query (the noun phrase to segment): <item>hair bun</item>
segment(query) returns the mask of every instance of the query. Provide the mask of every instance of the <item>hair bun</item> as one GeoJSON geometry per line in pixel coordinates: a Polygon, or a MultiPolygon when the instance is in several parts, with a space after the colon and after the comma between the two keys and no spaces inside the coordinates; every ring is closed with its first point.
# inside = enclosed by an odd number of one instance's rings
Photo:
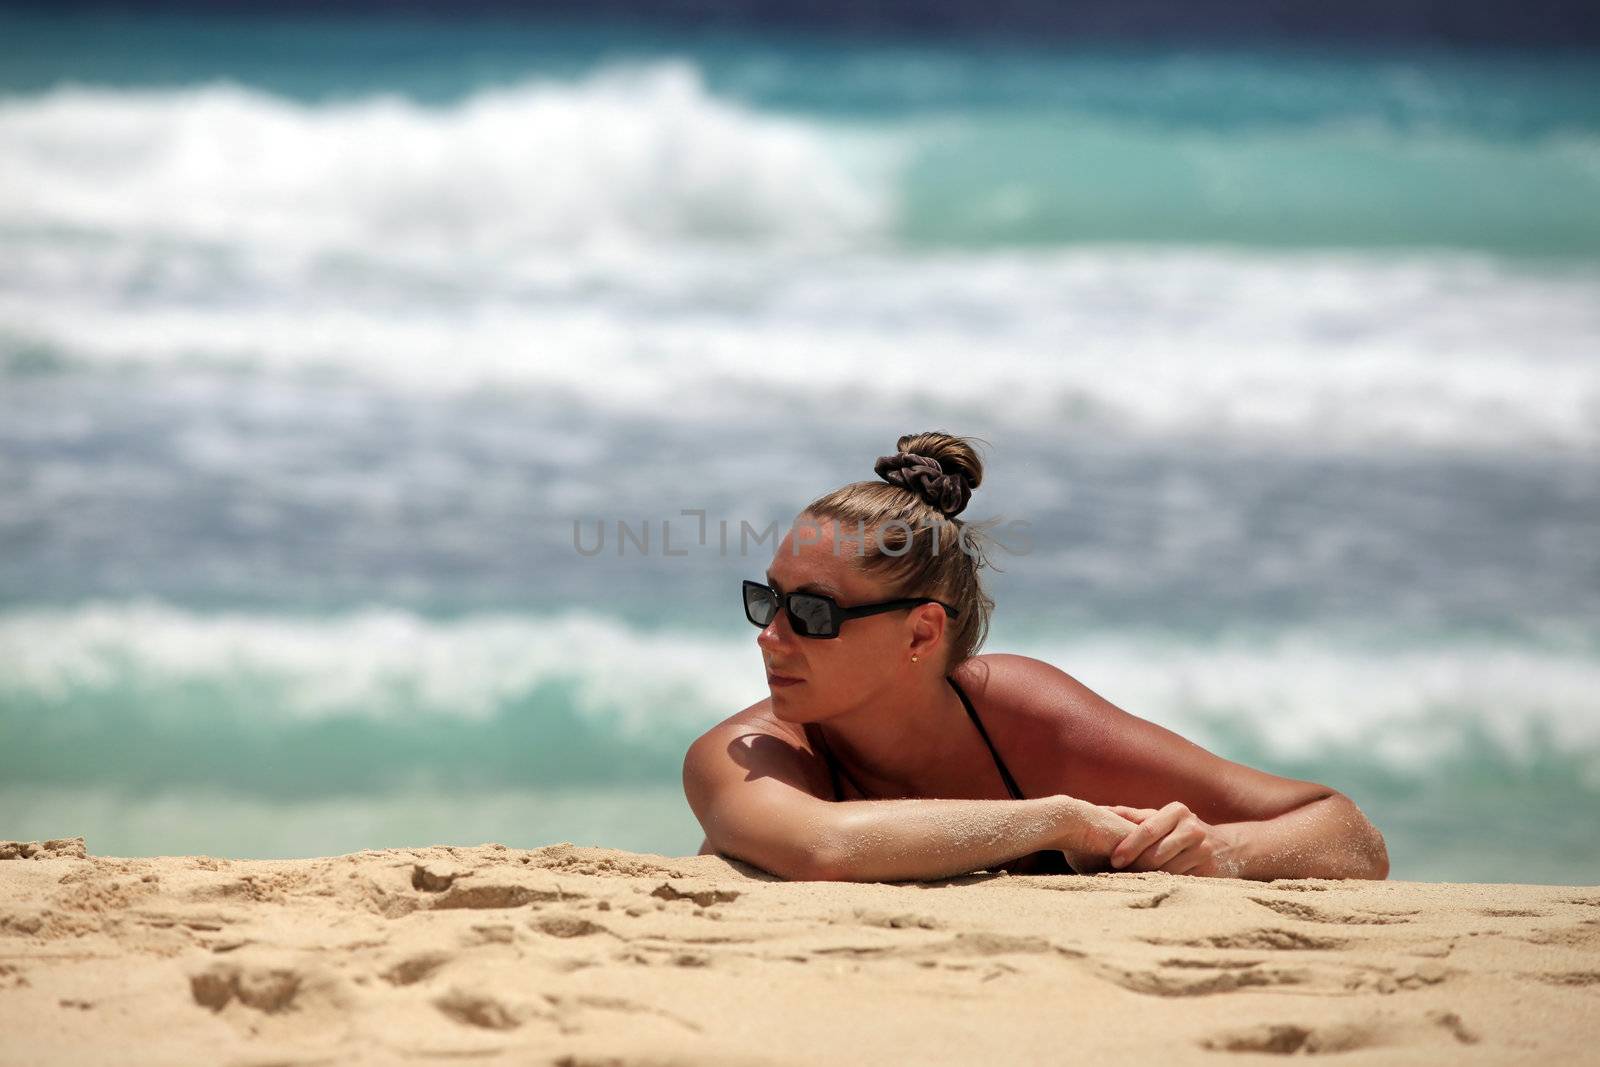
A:
{"type": "Polygon", "coordinates": [[[893,455],[879,457],[873,469],[883,480],[911,491],[947,517],[952,518],[964,510],[972,496],[973,486],[969,478],[960,472],[947,474],[937,458],[909,452],[900,452],[893,455]]]}

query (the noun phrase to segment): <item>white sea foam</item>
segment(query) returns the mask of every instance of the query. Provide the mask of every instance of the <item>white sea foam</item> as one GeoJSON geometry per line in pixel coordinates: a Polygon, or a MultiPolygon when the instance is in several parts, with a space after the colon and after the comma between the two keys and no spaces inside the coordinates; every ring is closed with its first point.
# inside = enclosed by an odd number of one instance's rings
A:
{"type": "Polygon", "coordinates": [[[385,95],[312,106],[225,84],[162,90],[61,89],[0,102],[0,365],[37,366],[39,353],[69,365],[352,375],[394,388],[556,390],[598,413],[698,420],[799,401],[839,416],[843,396],[885,417],[933,406],[973,423],[1073,425],[1137,434],[1266,439],[1278,448],[1592,449],[1600,444],[1600,267],[1584,260],[1558,267],[1473,253],[1082,246],[1038,250],[915,248],[898,243],[902,166],[929,133],[766,113],[709,93],[693,63],[668,61],[484,91],[442,108],[385,95]]]}
{"type": "Polygon", "coordinates": [[[424,107],[393,94],[322,105],[302,104],[227,83],[136,91],[69,86],[0,103],[0,225],[22,228],[61,227],[98,236],[220,242],[288,254],[310,251],[360,253],[375,246],[410,254],[486,253],[533,244],[620,246],[692,235],[778,241],[835,239],[883,226],[885,205],[807,125],[754,112],[710,96],[692,63],[665,61],[648,65],[605,69],[580,82],[535,81],[479,93],[449,108],[424,107]]]}
{"type": "Polygon", "coordinates": [[[753,643],[636,632],[603,616],[576,612],[548,619],[484,614],[453,622],[431,622],[401,610],[371,609],[332,619],[283,618],[234,613],[198,615],[150,601],[0,614],[0,689],[63,702],[84,691],[131,691],[203,681],[245,697],[265,682],[277,686],[283,699],[271,712],[292,720],[342,715],[382,718],[418,712],[481,719],[496,715],[504,701],[524,695],[544,681],[574,684],[576,712],[604,718],[627,738],[659,729],[670,716],[699,718],[717,707],[731,713],[759,698],[765,679],[753,643]]]}
{"type": "MultiPolygon", "coordinates": [[[[326,618],[193,613],[148,602],[9,612],[0,618],[0,692],[67,704],[95,690],[135,694],[150,702],[198,683],[220,698],[248,697],[269,682],[282,702],[259,713],[290,722],[352,714],[378,723],[419,713],[483,720],[545,681],[572,683],[576,711],[627,740],[703,729],[766,695],[755,635],[647,632],[601,616],[581,612],[549,617],[486,614],[439,622],[392,610],[371,610],[326,618]]],[[[1586,764],[1600,790],[1600,659],[1578,643],[1510,647],[1480,640],[1417,640],[1401,645],[1306,627],[1269,636],[1224,635],[1198,644],[1144,631],[1010,638],[998,628],[988,650],[1031,655],[1056,665],[1119,707],[1200,740],[1230,743],[1227,734],[1251,736],[1274,756],[1315,764],[1324,754],[1358,755],[1392,771],[1424,779],[1478,734],[1511,765],[1534,759],[1542,742],[1586,764]]]]}
{"type": "Polygon", "coordinates": [[[1237,730],[1277,756],[1314,765],[1326,756],[1363,757],[1421,779],[1482,736],[1506,763],[1523,766],[1541,755],[1537,746],[1547,742],[1586,762],[1591,786],[1600,790],[1600,663],[1590,651],[1574,648],[1561,651],[1504,646],[1483,639],[1387,646],[1381,639],[1354,640],[1296,628],[1268,637],[1260,635],[1189,645],[1161,638],[1133,640],[1115,636],[1021,642],[1006,649],[1054,663],[1119,707],[1194,737],[1219,741],[1237,730]]]}
{"type": "Polygon", "coordinates": [[[85,269],[47,291],[25,285],[0,293],[0,345],[46,350],[94,366],[253,367],[264,373],[338,372],[409,390],[512,388],[562,391],[600,412],[685,419],[729,416],[729,389],[756,402],[780,397],[836,409],[841,394],[892,407],[936,402],[986,423],[1107,426],[1119,433],[1273,437],[1323,447],[1407,445],[1462,449],[1591,448],[1600,443],[1600,275],[1593,271],[1539,272],[1472,257],[1099,249],[1034,254],[1000,252],[946,257],[683,255],[611,269],[522,265],[524,279],[548,268],[542,284],[492,283],[443,303],[398,284],[383,292],[319,283],[315,272],[254,279],[243,290],[267,296],[147,300],[100,295],[128,289],[139,266],[85,269]]]}

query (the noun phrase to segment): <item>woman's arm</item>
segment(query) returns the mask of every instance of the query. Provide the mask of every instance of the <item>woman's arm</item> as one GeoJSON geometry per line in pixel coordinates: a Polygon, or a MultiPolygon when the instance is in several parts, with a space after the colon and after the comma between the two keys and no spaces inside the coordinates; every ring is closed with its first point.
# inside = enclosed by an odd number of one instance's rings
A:
{"type": "Polygon", "coordinates": [[[1049,789],[1105,805],[1131,819],[1135,810],[1152,812],[1112,855],[1125,861],[1122,869],[1166,869],[1264,879],[1302,877],[1387,877],[1388,861],[1382,837],[1351,800],[1322,784],[1278,776],[1222,758],[1167,729],[1123,711],[1059,669],[1027,656],[986,656],[996,669],[994,677],[1040,731],[1054,734],[1054,751],[1063,754],[1050,769],[1049,789]],[[1209,843],[1190,855],[1197,832],[1209,843]]]}
{"type": "Polygon", "coordinates": [[[907,799],[838,802],[826,841],[819,843],[821,879],[861,881],[932,880],[997,866],[1036,851],[1061,848],[1082,863],[1084,857],[1104,859],[1135,827],[1133,823],[1098,805],[1065,795],[1019,800],[907,799]]]}
{"type": "Polygon", "coordinates": [[[1337,792],[1269,820],[1224,824],[1218,828],[1234,839],[1234,851],[1238,858],[1236,877],[1259,879],[1296,878],[1300,877],[1385,879],[1390,866],[1385,843],[1381,834],[1349,798],[1337,792]]]}
{"type": "Polygon", "coordinates": [[[1111,850],[1135,828],[1132,822],[1101,806],[1063,795],[1027,800],[904,799],[834,802],[811,792],[799,749],[784,739],[737,723],[713,728],[690,745],[684,759],[683,778],[686,799],[707,837],[700,854],[713,850],[788,879],[879,881],[936,879],[993,867],[1039,850],[1061,849],[1078,870],[1088,865],[1108,866],[1111,850]]]}

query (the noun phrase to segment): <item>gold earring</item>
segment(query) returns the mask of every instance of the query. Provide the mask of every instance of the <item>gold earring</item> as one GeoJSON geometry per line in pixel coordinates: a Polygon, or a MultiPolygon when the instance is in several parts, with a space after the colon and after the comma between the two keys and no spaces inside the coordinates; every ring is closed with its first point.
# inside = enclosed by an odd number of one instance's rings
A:
{"type": "Polygon", "coordinates": [[[918,662],[918,658],[915,654],[911,657],[911,661],[914,663],[918,662]]]}

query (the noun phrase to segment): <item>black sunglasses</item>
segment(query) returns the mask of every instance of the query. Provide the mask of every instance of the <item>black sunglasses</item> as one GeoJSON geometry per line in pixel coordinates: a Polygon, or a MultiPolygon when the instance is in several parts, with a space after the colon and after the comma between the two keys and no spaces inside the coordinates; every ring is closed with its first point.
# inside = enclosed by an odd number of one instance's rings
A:
{"type": "Polygon", "coordinates": [[[796,634],[813,638],[838,638],[842,624],[846,620],[932,603],[943,607],[950,618],[958,617],[959,610],[932,598],[904,598],[848,608],[841,607],[830,597],[821,594],[794,592],[781,595],[764,583],[744,579],[742,586],[746,618],[754,625],[764,629],[775,618],[781,601],[796,634]]]}

